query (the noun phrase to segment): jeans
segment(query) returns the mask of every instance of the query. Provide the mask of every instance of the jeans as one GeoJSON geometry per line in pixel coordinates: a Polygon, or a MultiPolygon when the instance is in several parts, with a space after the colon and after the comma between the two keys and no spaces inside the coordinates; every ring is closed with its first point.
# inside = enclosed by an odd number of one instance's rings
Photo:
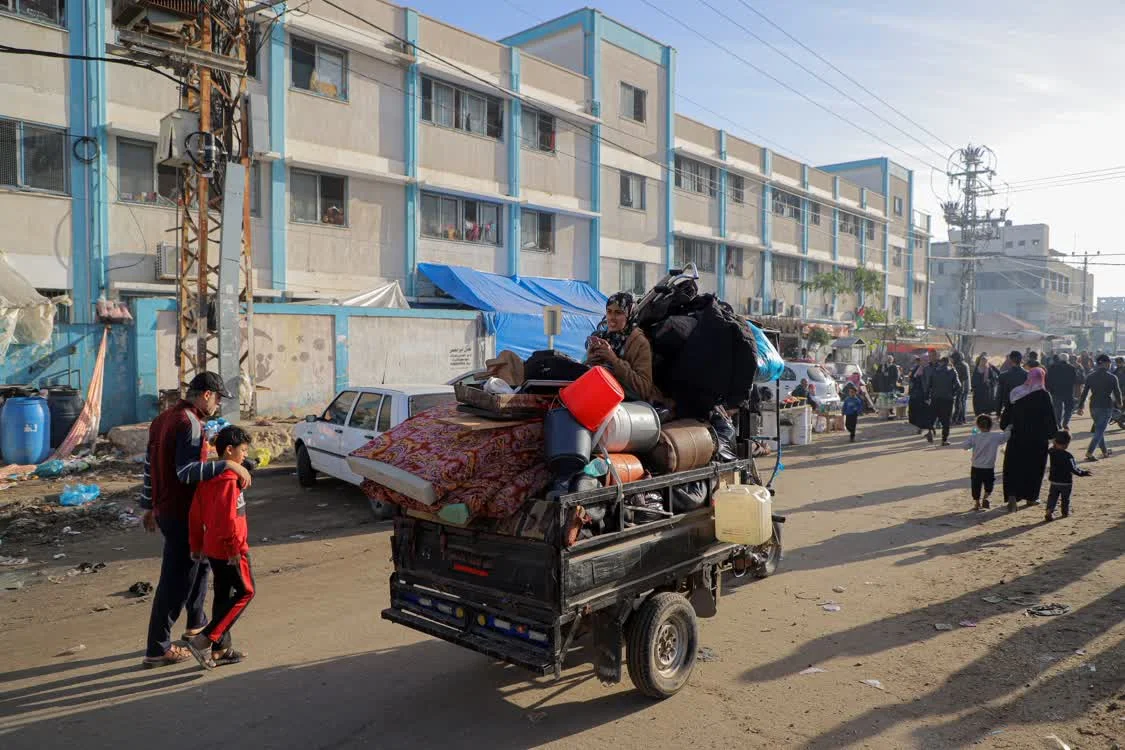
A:
{"type": "Polygon", "coordinates": [[[1112,413],[1112,409],[1108,407],[1091,407],[1090,410],[1094,425],[1094,435],[1090,443],[1087,451],[1087,455],[1093,455],[1096,448],[1100,447],[1104,455],[1107,451],[1105,440],[1105,434],[1112,413]]]}
{"type": "Polygon", "coordinates": [[[163,555],[159,580],[153,600],[148,633],[146,656],[161,656],[170,648],[172,627],[179,618],[185,606],[188,610],[187,629],[202,629],[207,623],[204,605],[207,589],[209,566],[206,560],[196,563],[191,558],[187,520],[167,519],[158,517],[157,522],[164,537],[163,555]]]}
{"type": "Polygon", "coordinates": [[[845,427],[853,441],[856,433],[858,414],[849,414],[845,416],[845,427]]]}
{"type": "Polygon", "coordinates": [[[1068,426],[1074,409],[1074,398],[1073,394],[1051,394],[1053,400],[1056,419],[1059,429],[1063,429],[1068,426]]]}
{"type": "Polygon", "coordinates": [[[952,418],[954,424],[964,424],[966,421],[966,416],[968,393],[963,393],[955,399],[954,413],[952,418]]]}

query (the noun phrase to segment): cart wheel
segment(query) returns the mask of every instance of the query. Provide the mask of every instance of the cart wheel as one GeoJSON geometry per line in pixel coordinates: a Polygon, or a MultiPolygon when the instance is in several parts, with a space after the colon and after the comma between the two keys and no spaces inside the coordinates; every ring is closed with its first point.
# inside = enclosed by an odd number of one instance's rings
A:
{"type": "Polygon", "coordinates": [[[307,447],[303,444],[298,446],[296,458],[297,470],[297,476],[299,484],[304,487],[311,487],[315,486],[317,477],[317,471],[313,468],[307,447]]]}
{"type": "Polygon", "coordinates": [[[698,644],[698,620],[688,600],[681,593],[663,592],[651,596],[632,617],[627,634],[626,655],[629,675],[635,687],[646,696],[661,699],[668,698],[676,693],[687,683],[696,663],[698,644]]]}
{"type": "Polygon", "coordinates": [[[769,577],[776,571],[782,556],[781,527],[779,523],[773,522],[773,536],[764,546],[756,548],[766,552],[766,560],[753,568],[752,575],[759,579],[769,577]]]}

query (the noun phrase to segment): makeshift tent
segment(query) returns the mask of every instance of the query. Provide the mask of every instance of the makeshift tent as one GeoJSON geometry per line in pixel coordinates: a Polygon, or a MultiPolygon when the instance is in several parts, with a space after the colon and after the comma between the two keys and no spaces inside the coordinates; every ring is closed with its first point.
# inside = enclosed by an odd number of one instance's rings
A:
{"type": "Polygon", "coordinates": [[[510,350],[526,360],[533,352],[547,348],[547,340],[543,330],[543,307],[556,305],[562,307],[562,333],[555,338],[555,349],[578,359],[585,357],[585,342],[603,316],[607,298],[584,281],[530,277],[507,277],[460,266],[426,263],[420,263],[419,268],[436,286],[464,305],[482,311],[489,333],[496,336],[496,350],[510,350]]]}
{"type": "Polygon", "coordinates": [[[9,265],[3,252],[0,252],[0,357],[5,356],[11,344],[45,345],[49,342],[54,326],[56,303],[69,304],[69,298],[49,299],[38,293],[28,280],[9,265]]]}

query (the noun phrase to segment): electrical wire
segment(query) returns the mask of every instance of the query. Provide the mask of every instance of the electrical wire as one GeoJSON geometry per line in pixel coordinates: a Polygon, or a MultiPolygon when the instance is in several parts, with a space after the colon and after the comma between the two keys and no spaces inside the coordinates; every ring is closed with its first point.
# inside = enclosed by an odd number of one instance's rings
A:
{"type": "Polygon", "coordinates": [[[119,64],[142,69],[158,74],[176,83],[180,86],[198,90],[196,87],[152,65],[132,60],[98,56],[76,55],[29,48],[15,47],[0,43],[0,53],[41,57],[58,59],[105,62],[119,64]]]}
{"type": "Polygon", "coordinates": [[[1087,175],[1097,175],[1101,173],[1117,172],[1125,169],[1125,164],[1112,167],[1061,174],[1043,177],[1017,180],[1006,183],[1011,187],[1020,187],[1028,184],[1072,178],[1087,175]]]}

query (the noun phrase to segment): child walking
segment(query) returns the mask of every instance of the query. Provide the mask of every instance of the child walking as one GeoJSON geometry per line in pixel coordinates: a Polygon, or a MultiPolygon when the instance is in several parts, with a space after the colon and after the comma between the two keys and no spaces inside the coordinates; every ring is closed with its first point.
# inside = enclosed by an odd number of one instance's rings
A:
{"type": "Polygon", "coordinates": [[[854,442],[856,437],[857,421],[864,408],[864,402],[858,397],[857,390],[854,384],[849,383],[845,388],[846,396],[842,404],[842,413],[845,418],[845,425],[850,437],[850,442],[854,442]]]}
{"type": "Polygon", "coordinates": [[[964,442],[965,449],[972,449],[971,471],[970,476],[972,497],[974,502],[974,511],[991,508],[989,497],[993,492],[995,480],[995,466],[999,449],[1009,437],[1005,431],[993,431],[993,420],[988,414],[981,414],[976,417],[977,431],[964,442]]]}
{"type": "Polygon", "coordinates": [[[1067,430],[1059,430],[1054,437],[1052,446],[1049,451],[1049,491],[1045,522],[1053,521],[1055,507],[1061,499],[1061,514],[1064,518],[1069,516],[1071,495],[1073,484],[1073,476],[1092,476],[1091,472],[1078,466],[1073,456],[1068,450],[1072,438],[1067,430]]]}
{"type": "MultiPolygon", "coordinates": [[[[220,664],[233,664],[241,661],[247,656],[233,648],[230,630],[254,596],[254,583],[249,559],[248,534],[244,495],[239,487],[237,475],[229,469],[213,478],[200,483],[194,495],[189,514],[189,542],[193,558],[198,559],[205,555],[209,560],[214,579],[214,595],[211,621],[205,628],[186,642],[190,651],[204,668],[211,669],[220,664]]],[[[246,459],[251,440],[247,432],[237,426],[228,426],[218,433],[215,444],[219,458],[242,465],[246,459]]]]}

